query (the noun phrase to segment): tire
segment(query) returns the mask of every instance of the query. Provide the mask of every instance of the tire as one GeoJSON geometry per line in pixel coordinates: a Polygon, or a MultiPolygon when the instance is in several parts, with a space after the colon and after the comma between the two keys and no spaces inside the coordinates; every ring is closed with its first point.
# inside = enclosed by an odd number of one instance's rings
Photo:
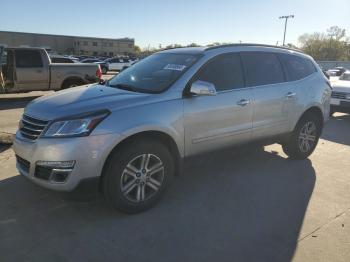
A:
{"type": "Polygon", "coordinates": [[[62,89],[66,89],[78,86],[86,84],[81,80],[79,79],[68,79],[63,82],[61,90],[62,89]]]}
{"type": "Polygon", "coordinates": [[[151,208],[160,200],[167,186],[174,176],[174,161],[171,154],[166,146],[159,142],[154,140],[146,139],[142,140],[138,139],[113,152],[107,163],[106,170],[103,177],[102,189],[106,199],[118,210],[125,213],[138,213],[151,208]],[[148,165],[141,166],[143,159],[145,164],[149,158],[148,165]],[[152,174],[152,168],[154,173],[152,174]]]}
{"type": "Polygon", "coordinates": [[[283,151],[287,155],[292,159],[306,159],[312,154],[316,147],[320,136],[322,132],[322,120],[316,115],[312,113],[307,113],[300,119],[295,128],[292,134],[286,143],[282,144],[283,151]]]}

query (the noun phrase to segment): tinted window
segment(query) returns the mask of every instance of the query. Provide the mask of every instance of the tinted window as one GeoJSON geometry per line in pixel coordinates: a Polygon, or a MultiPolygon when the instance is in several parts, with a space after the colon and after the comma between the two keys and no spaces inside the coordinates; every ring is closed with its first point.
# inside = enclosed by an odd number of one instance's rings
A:
{"type": "Polygon", "coordinates": [[[194,81],[199,80],[209,82],[215,85],[217,91],[222,91],[235,89],[244,87],[243,71],[241,66],[241,62],[239,54],[225,54],[213,59],[207,64],[203,67],[200,70],[194,81]]]}
{"type": "Polygon", "coordinates": [[[55,57],[57,58],[51,58],[51,62],[54,63],[75,63],[71,60],[66,58],[61,58],[57,57],[59,58],[55,57]]]}
{"type": "Polygon", "coordinates": [[[342,75],[339,79],[339,80],[350,81],[350,73],[346,73],[342,74],[342,75]]]}
{"type": "Polygon", "coordinates": [[[147,57],[134,65],[123,71],[108,81],[109,86],[118,88],[131,90],[136,92],[155,93],[160,93],[167,89],[173,83],[197,61],[198,56],[189,54],[165,53],[159,53],[147,57]]]}
{"type": "Polygon", "coordinates": [[[21,68],[32,68],[43,67],[43,65],[40,53],[38,51],[28,50],[16,50],[15,54],[16,66],[16,67],[21,68]]]}
{"type": "Polygon", "coordinates": [[[263,85],[274,84],[284,82],[284,76],[282,68],[280,62],[275,54],[271,53],[259,52],[244,52],[241,53],[244,66],[245,70],[246,81],[246,85],[250,87],[253,86],[258,86],[263,85]]]}
{"type": "Polygon", "coordinates": [[[282,54],[280,54],[280,57],[283,64],[286,69],[287,74],[289,82],[290,81],[294,81],[299,80],[308,76],[317,71],[313,63],[308,59],[294,55],[282,54]]]}

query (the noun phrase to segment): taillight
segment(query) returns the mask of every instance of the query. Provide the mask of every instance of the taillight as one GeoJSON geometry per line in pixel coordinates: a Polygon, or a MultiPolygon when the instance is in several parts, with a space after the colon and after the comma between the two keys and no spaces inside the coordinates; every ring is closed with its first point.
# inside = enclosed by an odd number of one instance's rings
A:
{"type": "Polygon", "coordinates": [[[98,68],[96,72],[96,76],[100,79],[102,78],[102,71],[100,65],[98,65],[98,68]]]}

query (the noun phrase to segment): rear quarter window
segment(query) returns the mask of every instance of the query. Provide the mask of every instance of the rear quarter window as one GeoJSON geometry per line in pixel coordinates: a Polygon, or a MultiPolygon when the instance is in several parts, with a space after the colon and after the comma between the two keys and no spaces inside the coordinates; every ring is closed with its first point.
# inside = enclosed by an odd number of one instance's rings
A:
{"type": "Polygon", "coordinates": [[[285,68],[288,80],[289,81],[294,81],[302,79],[316,72],[316,69],[313,63],[309,59],[302,57],[294,55],[284,54],[279,54],[280,58],[285,68]]]}

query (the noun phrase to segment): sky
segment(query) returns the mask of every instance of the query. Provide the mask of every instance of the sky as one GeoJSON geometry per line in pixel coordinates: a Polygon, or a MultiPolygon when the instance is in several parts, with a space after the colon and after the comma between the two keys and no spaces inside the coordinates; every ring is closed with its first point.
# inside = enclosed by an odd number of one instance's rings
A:
{"type": "Polygon", "coordinates": [[[119,38],[127,37],[135,39],[135,44],[143,48],[164,46],[175,43],[185,45],[193,42],[202,45],[218,42],[242,42],[270,44],[282,43],[283,39],[284,21],[280,20],[278,16],[293,14],[296,18],[289,20],[286,39],[287,43],[297,44],[299,36],[305,33],[324,32],[331,26],[336,25],[347,30],[350,37],[350,0],[331,1],[327,0],[297,0],[291,1],[283,0],[277,1],[273,0],[267,1],[252,0],[246,1],[222,0],[130,0],[126,1],[118,0],[44,0],[0,0],[0,31],[11,31],[72,35],[85,36],[119,38]]]}

